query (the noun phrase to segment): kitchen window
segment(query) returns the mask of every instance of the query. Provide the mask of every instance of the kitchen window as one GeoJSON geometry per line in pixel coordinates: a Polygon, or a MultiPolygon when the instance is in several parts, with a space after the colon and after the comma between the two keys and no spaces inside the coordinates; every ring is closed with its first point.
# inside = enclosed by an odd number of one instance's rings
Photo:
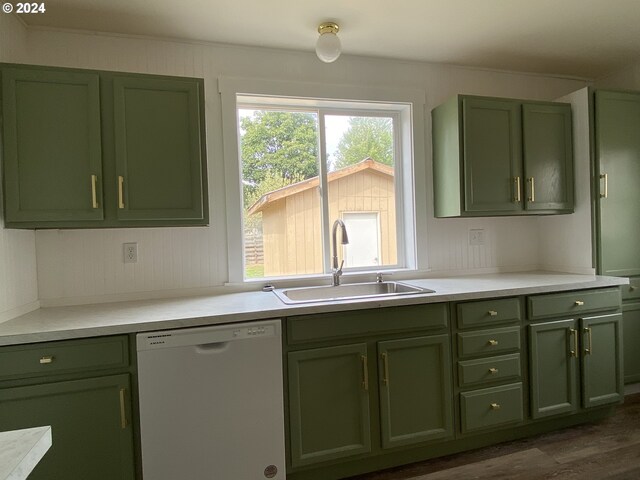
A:
{"type": "MultiPolygon", "coordinates": [[[[225,167],[237,171],[236,196],[227,189],[227,201],[236,205],[240,219],[228,219],[230,250],[230,279],[232,283],[256,280],[324,276],[331,272],[331,232],[334,221],[340,218],[346,225],[350,243],[342,246],[338,232],[338,259],[344,262],[344,274],[384,270],[415,269],[417,265],[415,242],[415,184],[414,180],[412,102],[344,100],[235,92],[233,96],[236,152],[225,147],[225,167]],[[236,164],[232,165],[227,153],[235,154],[236,164]]],[[[223,107],[223,112],[231,113],[229,105],[223,107]]]]}

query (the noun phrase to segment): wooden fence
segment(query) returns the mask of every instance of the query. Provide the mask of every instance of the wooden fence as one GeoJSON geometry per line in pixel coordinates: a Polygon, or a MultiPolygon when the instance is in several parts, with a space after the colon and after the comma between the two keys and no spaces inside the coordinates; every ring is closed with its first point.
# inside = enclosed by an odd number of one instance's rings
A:
{"type": "Polygon", "coordinates": [[[264,262],[264,255],[263,238],[261,232],[245,232],[245,265],[262,265],[264,262]]]}

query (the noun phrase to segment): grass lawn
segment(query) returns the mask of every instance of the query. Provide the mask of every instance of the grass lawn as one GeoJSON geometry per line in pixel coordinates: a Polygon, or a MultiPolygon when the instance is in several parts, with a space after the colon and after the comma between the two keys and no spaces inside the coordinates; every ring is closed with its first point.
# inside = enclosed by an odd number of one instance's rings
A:
{"type": "Polygon", "coordinates": [[[260,278],[264,276],[264,265],[247,265],[245,268],[245,272],[246,278],[260,278]]]}

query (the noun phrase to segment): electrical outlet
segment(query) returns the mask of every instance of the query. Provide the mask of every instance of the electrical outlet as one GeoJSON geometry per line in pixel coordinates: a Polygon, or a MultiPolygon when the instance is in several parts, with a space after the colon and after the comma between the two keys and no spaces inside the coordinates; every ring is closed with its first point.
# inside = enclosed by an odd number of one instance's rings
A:
{"type": "Polygon", "coordinates": [[[123,245],[124,263],[137,263],[138,259],[138,247],[137,243],[124,243],[123,245]]]}
{"type": "Polygon", "coordinates": [[[469,229],[469,245],[474,246],[483,246],[485,243],[485,233],[484,229],[469,229]]]}

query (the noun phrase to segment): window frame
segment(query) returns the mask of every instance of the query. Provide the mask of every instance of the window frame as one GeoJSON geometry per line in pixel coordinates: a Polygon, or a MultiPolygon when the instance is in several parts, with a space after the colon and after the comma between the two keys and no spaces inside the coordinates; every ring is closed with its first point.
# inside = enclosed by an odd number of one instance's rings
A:
{"type": "Polygon", "coordinates": [[[227,232],[228,284],[264,283],[284,279],[303,282],[308,278],[327,278],[330,274],[330,235],[327,202],[322,202],[323,258],[324,273],[252,279],[245,279],[242,186],[238,108],[313,111],[322,110],[323,114],[318,116],[320,165],[320,185],[324,192],[327,187],[326,147],[324,115],[332,114],[393,117],[394,130],[394,159],[396,200],[397,266],[345,267],[345,275],[382,270],[400,271],[426,269],[426,249],[418,249],[418,238],[425,238],[426,224],[426,208],[424,128],[424,92],[417,90],[400,90],[385,88],[248,79],[221,77],[218,81],[222,112],[227,232]],[[354,108],[346,108],[347,103],[354,108]]]}

